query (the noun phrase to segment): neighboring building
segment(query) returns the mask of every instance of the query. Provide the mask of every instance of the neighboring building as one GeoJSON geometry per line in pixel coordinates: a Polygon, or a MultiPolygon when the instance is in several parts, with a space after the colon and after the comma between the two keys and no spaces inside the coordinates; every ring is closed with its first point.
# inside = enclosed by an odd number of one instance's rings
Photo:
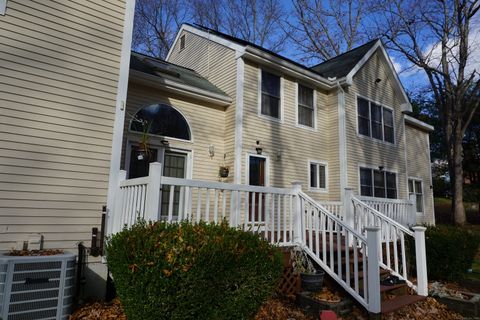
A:
{"type": "MultiPolygon", "coordinates": [[[[416,195],[417,223],[434,223],[432,184],[430,166],[428,133],[432,127],[406,114],[412,109],[388,56],[379,40],[375,40],[314,67],[308,68],[252,44],[209,29],[184,24],[179,32],[167,58],[169,63],[134,54],[127,106],[128,117],[125,123],[126,130],[137,111],[144,107],[160,103],[168,105],[182,114],[189,126],[191,137],[184,139],[170,139],[167,133],[153,143],[156,156],[153,160],[166,163],[174,159],[183,171],[176,173],[178,177],[278,187],[289,187],[292,181],[300,181],[305,192],[318,201],[341,201],[345,188],[353,188],[355,194],[377,198],[408,199],[410,194],[416,195]],[[187,90],[174,92],[168,89],[168,80],[181,82],[192,70],[205,78],[187,85],[201,87],[207,84],[206,93],[221,95],[216,100],[196,99],[187,90]],[[218,167],[224,164],[224,154],[226,164],[231,169],[227,179],[219,178],[218,167]],[[144,62],[143,69],[138,65],[139,60],[144,62]],[[214,156],[208,154],[214,148],[214,156]]],[[[137,146],[138,134],[125,133],[123,168],[129,171],[140,162],[131,157],[131,146],[137,146]]],[[[171,168],[163,168],[167,176],[171,168]]],[[[130,178],[138,175],[128,173],[130,178]]]]}

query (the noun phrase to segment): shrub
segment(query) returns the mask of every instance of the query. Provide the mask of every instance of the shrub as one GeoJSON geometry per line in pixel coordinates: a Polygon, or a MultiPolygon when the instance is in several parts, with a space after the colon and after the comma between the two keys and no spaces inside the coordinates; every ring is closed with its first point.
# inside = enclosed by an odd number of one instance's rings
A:
{"type": "Polygon", "coordinates": [[[196,224],[185,222],[177,224],[139,222],[132,227],[114,235],[107,242],[107,261],[113,277],[116,289],[128,319],[248,319],[254,314],[265,300],[272,295],[281,276],[283,267],[281,252],[254,234],[231,228],[224,224],[217,225],[204,223],[196,224]]]}
{"type": "MultiPolygon", "coordinates": [[[[425,233],[427,264],[427,272],[429,280],[440,280],[457,281],[464,278],[468,269],[471,267],[480,244],[480,235],[470,230],[459,227],[443,225],[434,226],[429,226],[425,233]]],[[[410,267],[415,269],[415,250],[413,238],[409,238],[410,267]]]]}

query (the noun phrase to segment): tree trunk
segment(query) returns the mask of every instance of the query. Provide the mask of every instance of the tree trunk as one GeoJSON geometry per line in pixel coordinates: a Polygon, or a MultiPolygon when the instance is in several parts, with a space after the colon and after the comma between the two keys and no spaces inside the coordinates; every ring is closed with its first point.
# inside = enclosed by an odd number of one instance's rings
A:
{"type": "Polygon", "coordinates": [[[454,131],[453,146],[453,168],[452,195],[453,193],[452,202],[452,209],[454,220],[455,225],[461,226],[465,225],[466,221],[465,209],[463,202],[463,148],[462,143],[463,133],[461,129],[461,122],[458,122],[454,131]]]}

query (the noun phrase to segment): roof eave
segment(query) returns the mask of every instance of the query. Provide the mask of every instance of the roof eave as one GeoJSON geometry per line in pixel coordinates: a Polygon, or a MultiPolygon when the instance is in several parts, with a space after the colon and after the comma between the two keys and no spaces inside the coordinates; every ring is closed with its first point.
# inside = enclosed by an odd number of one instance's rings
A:
{"type": "Polygon", "coordinates": [[[277,70],[280,69],[284,73],[290,75],[294,77],[311,83],[323,89],[332,89],[336,84],[336,82],[327,79],[321,76],[314,72],[301,68],[296,65],[278,57],[272,55],[266,52],[250,46],[246,46],[245,50],[240,56],[263,65],[271,67],[277,70]]]}
{"type": "Polygon", "coordinates": [[[187,85],[157,76],[139,71],[135,70],[130,70],[130,75],[129,80],[139,84],[145,85],[150,87],[162,89],[162,90],[183,95],[220,106],[226,107],[230,105],[233,100],[229,96],[215,93],[192,86],[187,85]]]}
{"type": "Polygon", "coordinates": [[[416,127],[428,132],[430,132],[434,131],[434,127],[420,120],[406,114],[404,114],[404,118],[405,122],[416,127]]]}

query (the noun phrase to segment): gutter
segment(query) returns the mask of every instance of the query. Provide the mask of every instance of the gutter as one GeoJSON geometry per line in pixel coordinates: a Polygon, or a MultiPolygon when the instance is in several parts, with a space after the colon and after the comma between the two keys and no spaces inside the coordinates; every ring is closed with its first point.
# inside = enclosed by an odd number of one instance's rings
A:
{"type": "Polygon", "coordinates": [[[316,73],[302,68],[292,63],[280,58],[274,56],[256,48],[249,46],[247,46],[241,56],[249,60],[254,61],[260,64],[267,66],[272,67],[272,69],[280,70],[284,73],[312,84],[323,89],[332,89],[336,86],[336,82],[325,78],[321,76],[316,73]]]}
{"type": "Polygon", "coordinates": [[[231,105],[232,100],[229,96],[215,93],[202,89],[193,86],[187,85],[157,76],[131,69],[129,80],[135,83],[155,88],[158,88],[169,92],[176,93],[224,107],[231,105]]]}

